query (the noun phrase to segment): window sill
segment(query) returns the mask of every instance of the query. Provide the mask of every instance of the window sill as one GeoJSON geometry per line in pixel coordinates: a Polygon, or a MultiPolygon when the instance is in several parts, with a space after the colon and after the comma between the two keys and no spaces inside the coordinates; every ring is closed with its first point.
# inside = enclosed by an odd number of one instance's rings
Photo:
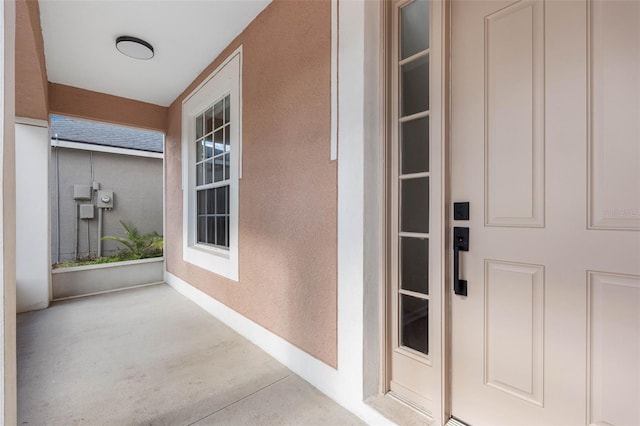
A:
{"type": "Polygon", "coordinates": [[[233,257],[233,252],[197,244],[196,245],[183,247],[183,260],[196,266],[234,281],[238,281],[238,261],[233,257]]]}
{"type": "Polygon", "coordinates": [[[201,251],[205,253],[221,257],[226,259],[230,259],[230,253],[228,249],[220,248],[203,244],[196,243],[196,244],[188,248],[201,251]]]}

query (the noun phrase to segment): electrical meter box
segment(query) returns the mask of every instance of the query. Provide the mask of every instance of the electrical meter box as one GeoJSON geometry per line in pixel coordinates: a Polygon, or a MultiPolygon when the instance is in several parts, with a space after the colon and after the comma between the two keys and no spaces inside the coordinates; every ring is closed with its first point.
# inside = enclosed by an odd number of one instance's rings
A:
{"type": "Polygon", "coordinates": [[[114,195],[112,190],[99,190],[97,200],[97,207],[99,208],[112,209],[114,206],[114,195]]]}
{"type": "Polygon", "coordinates": [[[94,219],[94,205],[92,204],[81,204],[80,207],[80,218],[83,219],[94,219]]]}
{"type": "Polygon", "coordinates": [[[77,185],[77,184],[73,186],[74,191],[73,196],[74,200],[91,200],[92,190],[90,185],[77,185]]]}

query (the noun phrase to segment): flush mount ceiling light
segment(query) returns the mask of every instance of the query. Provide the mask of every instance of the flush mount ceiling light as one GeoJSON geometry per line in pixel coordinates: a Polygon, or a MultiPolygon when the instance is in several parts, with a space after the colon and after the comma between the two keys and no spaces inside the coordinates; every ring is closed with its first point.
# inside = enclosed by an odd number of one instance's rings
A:
{"type": "Polygon", "coordinates": [[[116,39],[116,49],[126,56],[137,59],[146,60],[153,58],[154,52],[152,45],[145,41],[135,37],[129,36],[121,36],[116,39]]]}

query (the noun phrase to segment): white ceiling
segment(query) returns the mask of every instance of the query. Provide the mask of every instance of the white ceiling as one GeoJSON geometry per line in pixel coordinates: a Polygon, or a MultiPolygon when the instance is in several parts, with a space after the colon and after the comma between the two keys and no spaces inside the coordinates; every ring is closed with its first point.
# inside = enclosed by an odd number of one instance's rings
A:
{"type": "Polygon", "coordinates": [[[269,4],[271,0],[151,0],[133,1],[111,0],[40,0],[41,20],[44,42],[47,72],[49,81],[161,105],[168,106],[225,47],[269,4]],[[152,60],[135,60],[122,55],[115,47],[115,39],[122,34],[140,38],[148,42],[154,47],[155,55],[152,60]]]}

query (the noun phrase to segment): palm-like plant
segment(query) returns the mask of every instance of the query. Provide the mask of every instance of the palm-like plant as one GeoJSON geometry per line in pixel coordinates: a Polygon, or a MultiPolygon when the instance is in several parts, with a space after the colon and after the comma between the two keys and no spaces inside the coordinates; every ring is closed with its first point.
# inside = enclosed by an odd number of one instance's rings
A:
{"type": "Polygon", "coordinates": [[[115,241],[127,247],[119,253],[120,257],[132,259],[140,259],[161,256],[163,252],[163,237],[154,231],[146,234],[141,234],[137,228],[132,224],[121,220],[120,222],[126,231],[126,238],[111,236],[106,236],[101,239],[106,240],[115,241]]]}

